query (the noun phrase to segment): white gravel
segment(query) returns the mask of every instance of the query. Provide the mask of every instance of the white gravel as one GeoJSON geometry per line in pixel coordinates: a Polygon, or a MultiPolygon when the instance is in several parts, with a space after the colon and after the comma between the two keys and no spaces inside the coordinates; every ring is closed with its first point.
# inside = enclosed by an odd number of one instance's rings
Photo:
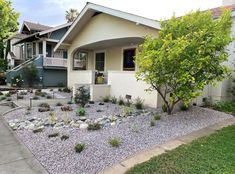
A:
{"type": "MultiPolygon", "coordinates": [[[[28,130],[18,130],[16,132],[19,137],[27,146],[50,174],[73,174],[77,173],[82,174],[94,174],[103,169],[116,163],[121,160],[142,150],[164,142],[175,137],[187,134],[191,132],[208,126],[223,120],[234,117],[233,116],[223,113],[204,108],[194,107],[186,112],[178,112],[177,114],[171,115],[161,114],[161,120],[156,122],[156,127],[150,127],[150,122],[153,117],[149,114],[145,116],[140,116],[129,118],[125,118],[123,122],[113,127],[109,127],[96,131],[90,131],[73,128],[60,128],[62,129],[45,128],[43,132],[35,134],[28,130]],[[119,138],[123,144],[118,148],[114,148],[109,145],[108,140],[111,137],[119,138]],[[58,132],[62,135],[69,135],[69,139],[65,141],[61,141],[59,137],[49,139],[47,135],[54,132],[58,132]],[[74,149],[75,143],[86,143],[86,149],[80,153],[75,153],[74,149]]],[[[94,105],[87,109],[90,117],[95,117],[99,115],[116,113],[122,110],[116,105],[106,104],[103,106],[94,105]],[[96,110],[101,108],[106,109],[105,112],[97,113],[96,110]]],[[[45,117],[49,113],[44,113],[36,114],[37,112],[35,108],[29,115],[23,116],[22,110],[18,110],[5,115],[6,120],[15,119],[15,118],[22,119],[25,117],[45,117]]],[[[74,111],[69,114],[72,118],[75,111],[74,111]]],[[[56,107],[54,111],[60,113],[56,107]]]]}

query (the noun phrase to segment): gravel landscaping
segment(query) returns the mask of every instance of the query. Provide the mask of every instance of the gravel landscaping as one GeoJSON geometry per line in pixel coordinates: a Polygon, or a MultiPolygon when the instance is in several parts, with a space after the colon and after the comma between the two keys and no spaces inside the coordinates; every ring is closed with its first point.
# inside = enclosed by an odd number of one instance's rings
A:
{"type": "MultiPolygon", "coordinates": [[[[60,126],[43,126],[42,132],[35,133],[29,128],[16,129],[17,135],[31,151],[50,174],[67,174],[71,173],[88,174],[94,174],[101,170],[118,162],[123,159],[140,151],[174,138],[208,126],[223,120],[234,117],[233,116],[206,108],[194,107],[185,112],[179,112],[169,116],[157,110],[148,109],[141,111],[133,109],[132,114],[126,117],[122,116],[124,110],[123,106],[107,103],[103,105],[99,105],[99,103],[95,103],[86,108],[86,121],[82,123],[78,116],[75,115],[76,105],[70,105],[74,111],[62,112],[60,107],[52,106],[53,111],[57,117],[57,122],[61,122],[60,126]],[[102,122],[102,128],[99,130],[92,131],[79,127],[72,126],[72,124],[64,125],[61,121],[66,114],[71,120],[80,124],[87,123],[93,120],[102,122]],[[74,146],[79,143],[85,144],[85,149],[80,153],[75,153],[74,146]],[[117,138],[120,142],[119,147],[112,147],[109,143],[110,138],[117,138]],[[160,120],[155,120],[155,125],[149,125],[153,119],[153,115],[157,113],[161,116],[160,120]],[[62,141],[60,137],[64,135],[70,136],[67,140],[62,141]],[[59,135],[51,138],[47,137],[53,133],[59,133],[59,135]],[[110,116],[115,117],[110,119],[110,116]]],[[[37,106],[30,111],[26,109],[20,109],[5,115],[4,117],[9,123],[16,119],[19,122],[26,120],[29,122],[38,118],[45,121],[48,118],[49,112],[39,113],[37,106]]]]}

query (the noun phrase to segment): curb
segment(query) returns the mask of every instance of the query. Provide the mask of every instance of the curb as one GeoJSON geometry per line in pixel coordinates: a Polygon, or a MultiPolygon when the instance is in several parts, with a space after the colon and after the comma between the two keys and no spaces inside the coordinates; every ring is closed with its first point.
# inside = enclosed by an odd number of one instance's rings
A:
{"type": "Polygon", "coordinates": [[[170,150],[172,150],[184,144],[187,144],[199,138],[210,135],[211,134],[216,132],[216,131],[228,126],[235,124],[235,118],[230,118],[202,129],[198,130],[186,135],[179,137],[176,138],[167,142],[142,151],[138,153],[123,160],[118,163],[99,172],[97,173],[100,174],[123,174],[128,170],[134,166],[141,163],[145,162],[151,159],[152,157],[157,156],[170,150]]]}

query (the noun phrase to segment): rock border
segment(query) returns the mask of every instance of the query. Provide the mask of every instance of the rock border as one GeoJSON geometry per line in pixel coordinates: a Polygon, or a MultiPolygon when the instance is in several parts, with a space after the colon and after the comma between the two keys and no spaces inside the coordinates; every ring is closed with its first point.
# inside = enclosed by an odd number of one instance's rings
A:
{"type": "Polygon", "coordinates": [[[211,134],[216,132],[216,131],[228,126],[235,124],[235,118],[230,118],[232,119],[228,119],[207,127],[193,132],[187,135],[182,136],[169,141],[163,144],[159,145],[157,145],[151,148],[138,153],[123,160],[118,163],[99,172],[98,174],[123,174],[132,167],[136,165],[147,161],[151,159],[152,157],[157,156],[170,150],[172,150],[180,146],[180,145],[187,144],[201,137],[207,136],[211,134]]]}

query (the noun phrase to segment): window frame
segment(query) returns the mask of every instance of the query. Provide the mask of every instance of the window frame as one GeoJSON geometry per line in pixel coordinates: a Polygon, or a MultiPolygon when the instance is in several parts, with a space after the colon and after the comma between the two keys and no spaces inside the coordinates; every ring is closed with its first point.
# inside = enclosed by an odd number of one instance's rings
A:
{"type": "Polygon", "coordinates": [[[77,71],[83,71],[87,70],[88,66],[88,52],[82,50],[79,50],[75,51],[73,55],[73,60],[72,58],[73,61],[72,66],[72,70],[77,71]],[[75,55],[78,53],[85,53],[86,55],[85,65],[85,69],[79,68],[74,66],[75,64],[74,65],[75,59],[76,59],[79,60],[76,58],[75,57],[75,55]]]}
{"type": "MultiPolygon", "coordinates": [[[[134,67],[132,68],[125,68],[124,65],[124,59],[125,59],[124,55],[124,51],[129,50],[134,50],[135,51],[135,55],[133,56],[136,56],[137,48],[137,46],[132,46],[128,47],[123,47],[122,50],[122,62],[121,67],[122,71],[135,71],[136,69],[136,65],[134,61],[134,67]]],[[[135,62],[135,57],[134,60],[135,62]]]]}
{"type": "Polygon", "coordinates": [[[99,72],[103,72],[106,71],[106,50],[97,50],[95,51],[94,52],[94,70],[96,70],[96,54],[99,53],[104,53],[104,70],[99,72]]]}

